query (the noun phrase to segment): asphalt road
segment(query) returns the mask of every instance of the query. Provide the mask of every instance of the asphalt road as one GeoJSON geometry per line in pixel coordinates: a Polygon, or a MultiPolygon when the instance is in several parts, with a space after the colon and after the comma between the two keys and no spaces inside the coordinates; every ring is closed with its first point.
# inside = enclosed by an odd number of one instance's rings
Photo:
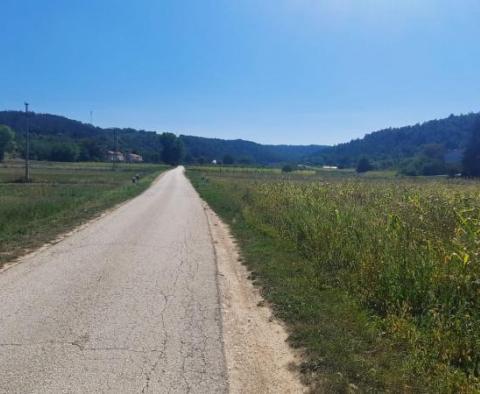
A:
{"type": "Polygon", "coordinates": [[[201,201],[184,175],[181,167],[165,174],[146,192],[55,245],[45,249],[0,274],[0,392],[15,393],[148,393],[218,393],[228,391],[222,336],[221,316],[216,275],[215,253],[201,201]]]}

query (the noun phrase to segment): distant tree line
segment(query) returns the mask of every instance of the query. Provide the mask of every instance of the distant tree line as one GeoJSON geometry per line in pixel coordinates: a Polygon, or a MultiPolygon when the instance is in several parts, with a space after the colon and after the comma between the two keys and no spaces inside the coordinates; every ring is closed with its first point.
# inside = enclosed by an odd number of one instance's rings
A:
{"type": "MultiPolygon", "coordinates": [[[[473,127],[466,147],[456,161],[450,163],[446,159],[446,147],[442,144],[428,144],[423,146],[420,152],[413,157],[402,161],[398,171],[402,174],[412,176],[428,176],[443,175],[447,174],[452,176],[460,174],[466,177],[480,177],[480,120],[478,120],[473,127]]],[[[363,157],[358,161],[356,169],[359,174],[374,169],[368,157],[363,157]]]]}
{"type": "MultiPolygon", "coordinates": [[[[30,157],[35,160],[62,161],[66,162],[81,161],[104,161],[108,159],[107,152],[115,149],[114,138],[114,133],[117,133],[118,145],[118,150],[124,153],[132,153],[141,154],[145,162],[164,163],[175,165],[183,161],[185,153],[185,149],[182,140],[171,133],[159,133],[130,129],[104,129],[65,118],[60,116],[30,113],[28,118],[30,134],[30,157]]],[[[19,157],[24,157],[26,148],[25,144],[26,120],[26,113],[15,111],[2,111],[0,115],[0,124],[8,126],[9,130],[14,131],[12,143],[15,148],[11,150],[19,157]]]]}
{"type": "Polygon", "coordinates": [[[308,163],[315,164],[337,166],[341,168],[357,168],[361,159],[367,159],[372,167],[379,169],[398,169],[401,173],[411,175],[434,175],[458,172],[462,171],[462,156],[469,143],[472,131],[480,118],[480,114],[469,114],[456,116],[452,115],[446,119],[435,120],[407,127],[386,129],[368,134],[363,138],[324,149],[305,159],[308,163]]]}
{"type": "Polygon", "coordinates": [[[276,165],[288,162],[300,163],[307,157],[320,151],[326,148],[326,146],[316,145],[264,145],[249,141],[239,139],[235,140],[226,140],[215,138],[210,138],[182,135],[179,137],[184,143],[186,150],[186,156],[185,161],[188,163],[199,163],[197,164],[211,163],[214,159],[217,163],[246,165],[250,164],[265,165],[276,165]]]}
{"type": "MultiPolygon", "coordinates": [[[[226,140],[182,135],[178,137],[174,134],[131,129],[104,129],[56,115],[30,113],[29,119],[31,138],[31,158],[38,160],[65,161],[107,161],[107,152],[114,149],[114,132],[118,137],[118,148],[121,152],[141,154],[145,162],[176,164],[207,164],[213,162],[226,165],[287,165],[306,164],[336,166],[340,168],[354,168],[360,173],[376,169],[396,169],[402,174],[413,176],[420,175],[464,174],[470,176],[479,176],[480,114],[460,115],[395,129],[388,129],[368,134],[363,138],[332,147],[316,145],[299,146],[283,145],[264,145],[242,140],[226,140]]],[[[25,113],[17,111],[0,111],[0,134],[0,161],[7,152],[22,158],[25,154],[25,113]]]]}
{"type": "MultiPolygon", "coordinates": [[[[106,161],[107,151],[114,149],[113,138],[114,131],[118,136],[119,151],[141,154],[145,162],[163,162],[173,164],[184,162],[190,164],[199,164],[210,163],[214,160],[219,163],[244,165],[249,164],[278,164],[286,162],[300,162],[306,157],[322,150],[325,146],[313,145],[306,146],[272,145],[264,145],[242,140],[226,140],[182,135],[178,137],[171,133],[158,133],[150,131],[130,129],[104,129],[56,115],[30,113],[29,120],[32,139],[31,154],[33,158],[40,160],[85,161],[106,161]]],[[[18,146],[18,154],[23,156],[25,136],[25,113],[17,111],[0,111],[0,124],[9,125],[16,133],[16,139],[18,146]]]]}

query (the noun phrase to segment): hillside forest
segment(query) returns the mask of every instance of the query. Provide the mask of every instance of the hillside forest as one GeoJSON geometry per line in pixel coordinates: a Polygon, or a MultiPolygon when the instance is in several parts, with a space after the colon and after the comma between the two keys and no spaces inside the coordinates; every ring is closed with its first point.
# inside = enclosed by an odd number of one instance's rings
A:
{"type": "MultiPolygon", "coordinates": [[[[390,128],[366,134],[363,138],[333,146],[313,145],[265,145],[243,140],[226,140],[175,134],[126,128],[102,128],[60,116],[33,112],[28,114],[28,122],[30,133],[30,157],[35,160],[70,162],[81,161],[109,161],[109,151],[140,155],[145,162],[175,165],[180,163],[193,164],[203,164],[207,163],[272,166],[285,165],[294,166],[325,166],[343,168],[353,168],[360,172],[375,170],[394,169],[403,175],[436,175],[465,173],[471,176],[476,173],[475,166],[480,138],[474,135],[480,127],[480,114],[451,115],[447,118],[399,128],[390,128]]],[[[27,125],[26,113],[18,111],[0,111],[0,125],[9,126],[0,135],[0,153],[22,158],[25,154],[25,132],[27,125]]]]}

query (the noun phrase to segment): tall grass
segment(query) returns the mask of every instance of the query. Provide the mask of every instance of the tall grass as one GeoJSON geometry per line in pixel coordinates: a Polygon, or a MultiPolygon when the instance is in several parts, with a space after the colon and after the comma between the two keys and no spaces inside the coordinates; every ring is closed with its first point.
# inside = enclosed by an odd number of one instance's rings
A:
{"type": "Polygon", "coordinates": [[[432,181],[344,178],[325,180],[318,176],[314,181],[303,178],[284,180],[251,179],[242,181],[235,177],[216,177],[206,174],[208,181],[228,189],[231,197],[241,201],[242,216],[248,224],[271,236],[293,244],[296,249],[312,266],[317,274],[329,278],[330,286],[343,289],[364,308],[377,316],[380,326],[390,338],[403,345],[412,356],[411,373],[425,376],[430,387],[440,391],[480,391],[480,185],[474,182],[432,181]]]}

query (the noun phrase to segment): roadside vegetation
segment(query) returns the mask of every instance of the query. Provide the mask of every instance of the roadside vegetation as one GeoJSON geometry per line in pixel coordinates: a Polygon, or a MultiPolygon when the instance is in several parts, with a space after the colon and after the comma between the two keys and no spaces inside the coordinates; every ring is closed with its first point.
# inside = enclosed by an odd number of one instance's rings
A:
{"type": "Polygon", "coordinates": [[[5,263],[53,239],[60,234],[89,219],[106,209],[135,196],[147,188],[159,173],[165,170],[168,166],[140,164],[118,164],[115,171],[111,170],[112,165],[107,163],[69,163],[33,162],[31,170],[32,183],[23,183],[23,163],[11,161],[0,164],[0,267],[5,263]],[[139,181],[133,184],[132,177],[139,175],[139,181]]]}
{"type": "Polygon", "coordinates": [[[353,172],[320,171],[315,175],[293,173],[240,171],[215,168],[190,168],[187,173],[200,194],[230,225],[240,244],[246,264],[277,315],[289,325],[291,344],[303,350],[306,356],[300,370],[314,391],[435,392],[480,392],[480,182],[454,179],[408,178],[393,178],[391,174],[357,175],[353,172]]]}

